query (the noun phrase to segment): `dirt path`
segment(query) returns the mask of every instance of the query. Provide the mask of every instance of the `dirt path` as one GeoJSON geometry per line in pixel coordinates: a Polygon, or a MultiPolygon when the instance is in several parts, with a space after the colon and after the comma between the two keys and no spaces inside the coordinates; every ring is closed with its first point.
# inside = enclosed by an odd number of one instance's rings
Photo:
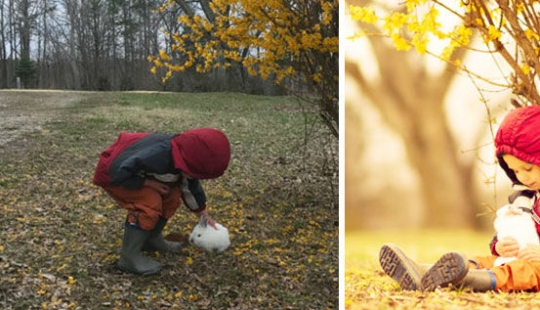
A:
{"type": "Polygon", "coordinates": [[[44,123],[52,119],[59,112],[59,108],[63,108],[84,98],[85,94],[81,92],[59,91],[35,90],[0,90],[0,147],[4,146],[15,139],[23,133],[41,131],[44,123]]]}

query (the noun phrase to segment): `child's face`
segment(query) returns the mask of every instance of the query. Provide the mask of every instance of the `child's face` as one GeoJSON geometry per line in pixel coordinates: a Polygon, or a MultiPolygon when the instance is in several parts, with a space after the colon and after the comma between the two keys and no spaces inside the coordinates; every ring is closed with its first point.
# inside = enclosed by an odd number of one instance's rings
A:
{"type": "Polygon", "coordinates": [[[503,159],[511,170],[513,170],[518,180],[523,184],[535,190],[540,190],[540,167],[536,165],[523,161],[509,154],[503,155],[503,159]]]}

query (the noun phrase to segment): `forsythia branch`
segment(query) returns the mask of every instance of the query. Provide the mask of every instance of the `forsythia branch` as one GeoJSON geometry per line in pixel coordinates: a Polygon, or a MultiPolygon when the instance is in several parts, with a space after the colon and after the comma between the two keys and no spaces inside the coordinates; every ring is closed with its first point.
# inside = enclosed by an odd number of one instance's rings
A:
{"type": "Polygon", "coordinates": [[[497,86],[503,86],[512,90],[515,95],[525,98],[530,104],[540,104],[540,96],[536,86],[540,69],[540,23],[537,15],[540,5],[536,2],[518,0],[514,1],[502,0],[491,1],[473,0],[451,3],[438,0],[408,0],[403,4],[381,15],[381,9],[374,6],[349,6],[349,13],[351,18],[360,22],[364,30],[354,38],[373,34],[374,27],[379,30],[375,35],[384,36],[391,40],[397,50],[408,50],[413,47],[418,53],[432,55],[462,71],[497,86]],[[472,39],[475,33],[479,33],[490,54],[499,54],[510,68],[510,72],[502,72],[508,84],[502,84],[480,74],[472,72],[462,65],[460,58],[454,58],[456,49],[466,49],[470,52],[477,51],[473,46],[476,42],[472,39]],[[438,17],[443,13],[456,17],[458,21],[455,25],[441,24],[438,17]],[[444,44],[443,50],[435,53],[433,46],[444,44]],[[364,29],[370,29],[369,33],[364,29]]]}

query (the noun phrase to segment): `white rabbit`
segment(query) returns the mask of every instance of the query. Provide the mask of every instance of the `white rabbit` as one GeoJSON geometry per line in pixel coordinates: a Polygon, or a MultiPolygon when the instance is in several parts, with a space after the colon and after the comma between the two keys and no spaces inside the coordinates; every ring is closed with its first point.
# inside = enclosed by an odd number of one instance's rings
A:
{"type": "MultiPolygon", "coordinates": [[[[521,209],[515,201],[512,205],[506,205],[497,210],[497,216],[494,222],[494,226],[497,233],[498,241],[505,237],[512,237],[517,240],[520,247],[520,250],[524,248],[528,245],[536,245],[540,244],[540,241],[536,230],[535,223],[530,213],[521,209]]],[[[494,263],[496,267],[514,260],[518,258],[515,257],[498,257],[494,263]]],[[[529,203],[524,205],[529,206],[529,203]]],[[[523,206],[521,203],[519,206],[523,206]]]]}
{"type": "Polygon", "coordinates": [[[208,225],[207,219],[205,217],[201,217],[201,219],[197,225],[194,228],[190,236],[189,241],[196,246],[204,249],[208,251],[213,251],[222,252],[227,249],[230,245],[230,241],[229,236],[228,229],[223,226],[217,222],[215,223],[217,230],[212,227],[208,225]]]}

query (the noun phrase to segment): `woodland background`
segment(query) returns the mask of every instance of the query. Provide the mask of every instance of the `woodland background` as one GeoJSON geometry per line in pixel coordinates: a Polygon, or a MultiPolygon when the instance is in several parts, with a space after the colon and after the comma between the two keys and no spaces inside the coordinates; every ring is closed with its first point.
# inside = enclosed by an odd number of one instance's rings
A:
{"type": "Polygon", "coordinates": [[[319,108],[321,118],[337,139],[339,129],[338,6],[338,0],[300,1],[285,2],[274,0],[261,3],[251,0],[167,0],[89,0],[0,0],[0,88],[28,88],[111,91],[116,90],[150,90],[184,92],[228,91],[264,95],[293,95],[319,108]]]}
{"type": "Polygon", "coordinates": [[[257,76],[248,75],[246,69],[239,65],[205,74],[198,74],[194,67],[174,77],[165,85],[160,78],[150,72],[152,65],[147,58],[169,48],[172,43],[165,40],[164,33],[183,31],[177,20],[178,16],[189,14],[201,14],[210,1],[177,1],[183,4],[171,6],[168,10],[158,13],[158,9],[168,1],[158,0],[113,0],[109,1],[93,0],[89,1],[73,0],[0,0],[0,88],[13,88],[17,86],[16,76],[20,76],[23,88],[87,90],[141,90],[198,91],[237,91],[260,94],[277,95],[285,93],[282,87],[277,87],[271,79],[266,81],[257,76]]]}

